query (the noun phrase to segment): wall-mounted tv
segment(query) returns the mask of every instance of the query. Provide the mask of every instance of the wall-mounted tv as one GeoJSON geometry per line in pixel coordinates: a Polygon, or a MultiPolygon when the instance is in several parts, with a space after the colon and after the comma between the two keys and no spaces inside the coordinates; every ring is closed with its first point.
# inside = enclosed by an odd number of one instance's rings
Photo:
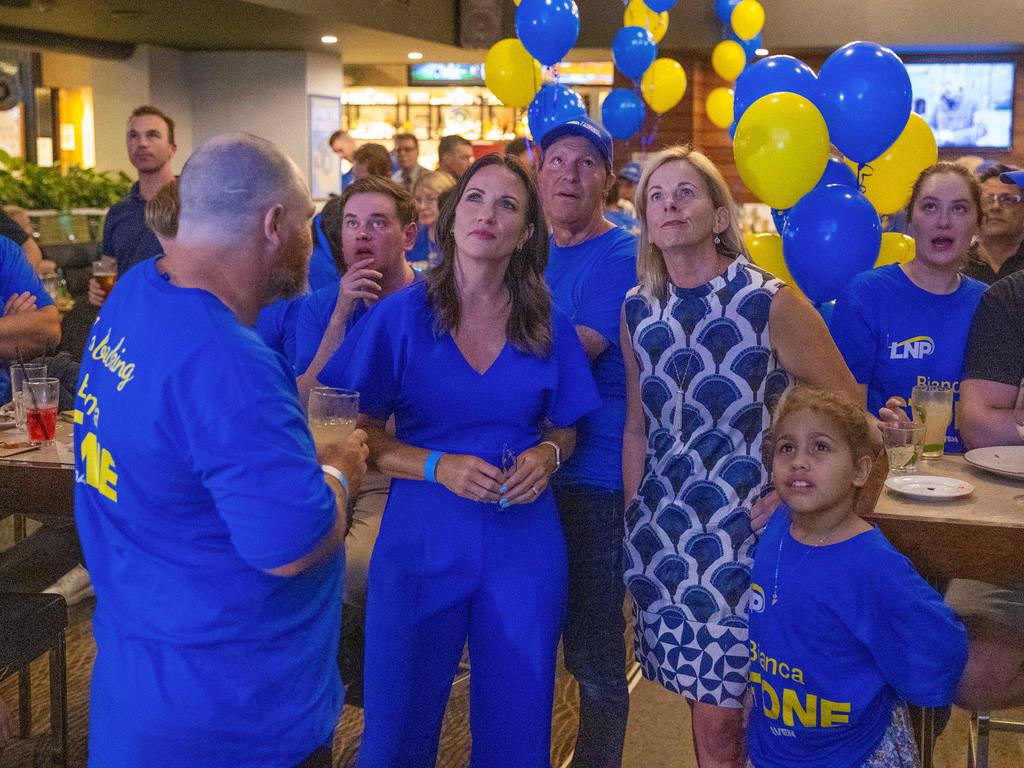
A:
{"type": "Polygon", "coordinates": [[[410,65],[408,71],[408,81],[410,86],[484,86],[483,64],[474,64],[450,62],[430,62],[410,65]]]}
{"type": "Polygon", "coordinates": [[[609,62],[561,62],[558,66],[558,73],[557,82],[564,85],[589,86],[612,86],[614,77],[613,64],[609,62]]]}
{"type": "Polygon", "coordinates": [[[922,116],[931,126],[940,147],[974,148],[1010,148],[1012,144],[1014,76],[1014,63],[1009,61],[997,62],[919,62],[905,64],[911,80],[913,92],[913,111],[922,116]]]}

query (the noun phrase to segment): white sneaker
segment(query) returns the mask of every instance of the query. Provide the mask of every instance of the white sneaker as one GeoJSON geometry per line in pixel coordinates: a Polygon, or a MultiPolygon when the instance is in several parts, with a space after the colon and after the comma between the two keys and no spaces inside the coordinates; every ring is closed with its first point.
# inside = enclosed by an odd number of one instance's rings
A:
{"type": "Polygon", "coordinates": [[[64,597],[68,606],[73,606],[85,599],[94,596],[94,590],[87,570],[79,564],[66,573],[55,583],[43,590],[43,593],[52,594],[58,594],[64,597]]]}

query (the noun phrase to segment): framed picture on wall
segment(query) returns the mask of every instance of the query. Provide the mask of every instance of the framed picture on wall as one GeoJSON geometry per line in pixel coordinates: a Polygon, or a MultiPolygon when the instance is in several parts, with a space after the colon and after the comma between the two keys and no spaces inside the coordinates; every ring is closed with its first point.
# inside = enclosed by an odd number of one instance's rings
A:
{"type": "Polygon", "coordinates": [[[338,158],[329,145],[330,136],[341,127],[341,103],[338,97],[310,95],[309,100],[310,163],[309,174],[311,193],[314,200],[326,200],[330,194],[340,193],[341,177],[338,158]]]}

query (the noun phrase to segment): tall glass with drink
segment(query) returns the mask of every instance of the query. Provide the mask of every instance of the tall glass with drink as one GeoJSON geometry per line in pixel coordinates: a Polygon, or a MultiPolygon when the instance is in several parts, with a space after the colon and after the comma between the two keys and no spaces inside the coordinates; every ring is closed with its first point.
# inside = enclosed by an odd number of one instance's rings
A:
{"type": "Polygon", "coordinates": [[[316,445],[345,440],[355,429],[359,405],[359,393],[355,391],[323,386],[315,386],[310,393],[308,407],[308,422],[316,445]]]}
{"type": "Polygon", "coordinates": [[[1014,414],[1015,427],[1019,437],[1024,441],[1024,378],[1020,383],[1015,403],[1014,414]]]}
{"type": "Polygon", "coordinates": [[[47,372],[46,365],[39,363],[14,363],[10,368],[11,391],[17,429],[24,430],[26,426],[23,388],[25,380],[35,378],[44,378],[47,372]]]}
{"type": "Polygon", "coordinates": [[[892,423],[885,423],[881,425],[882,434],[890,471],[897,474],[912,474],[917,472],[917,465],[922,453],[925,437],[925,426],[916,422],[904,421],[892,423]]]}
{"type": "Polygon", "coordinates": [[[117,266],[116,261],[113,257],[107,256],[102,256],[92,263],[92,274],[104,294],[104,300],[108,297],[117,279],[117,266]]]}
{"type": "Polygon", "coordinates": [[[915,422],[923,425],[925,429],[924,443],[922,456],[926,459],[943,457],[946,434],[953,417],[953,392],[951,388],[925,385],[918,385],[913,388],[910,404],[915,422]]]}
{"type": "Polygon", "coordinates": [[[32,378],[23,384],[23,397],[27,430],[30,441],[35,444],[52,444],[55,439],[56,426],[59,397],[59,380],[55,378],[32,378]]]}

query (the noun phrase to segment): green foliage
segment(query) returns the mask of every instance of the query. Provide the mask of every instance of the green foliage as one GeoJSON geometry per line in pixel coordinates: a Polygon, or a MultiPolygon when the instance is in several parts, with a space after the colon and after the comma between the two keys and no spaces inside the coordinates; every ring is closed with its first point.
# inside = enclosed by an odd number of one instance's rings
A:
{"type": "Polygon", "coordinates": [[[125,197],[133,182],[123,171],[114,174],[74,166],[70,167],[66,175],[62,174],[59,167],[44,167],[13,157],[0,149],[0,203],[16,205],[31,210],[53,209],[65,211],[74,208],[105,208],[125,197]]]}

